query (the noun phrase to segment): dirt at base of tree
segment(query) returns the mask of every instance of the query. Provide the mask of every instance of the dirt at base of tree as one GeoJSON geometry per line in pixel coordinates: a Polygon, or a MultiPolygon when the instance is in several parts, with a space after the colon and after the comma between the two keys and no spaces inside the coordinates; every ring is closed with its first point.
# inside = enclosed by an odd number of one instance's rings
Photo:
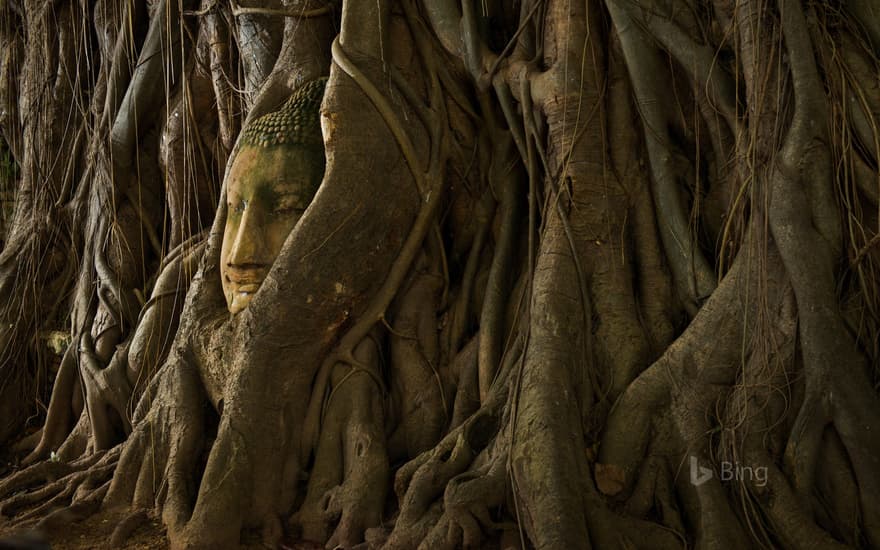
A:
{"type": "MultiPolygon", "coordinates": [[[[118,519],[104,514],[100,514],[81,522],[75,522],[65,525],[62,532],[50,533],[48,537],[52,550],[80,550],[102,548],[109,548],[109,541],[118,519]]],[[[150,519],[139,526],[119,549],[124,550],[150,550],[168,548],[168,542],[165,535],[165,529],[157,519],[150,519]]],[[[4,523],[0,523],[0,540],[22,533],[21,529],[9,529],[4,523]]]]}
{"type": "MultiPolygon", "coordinates": [[[[32,531],[10,528],[5,523],[0,523],[0,542],[9,537],[31,534],[38,540],[48,538],[51,550],[89,550],[107,548],[115,550],[156,550],[169,548],[169,542],[166,535],[166,530],[159,519],[151,517],[134,530],[121,546],[114,546],[110,544],[113,531],[120,520],[119,514],[99,514],[83,521],[66,524],[60,532],[45,534],[32,531]]],[[[320,550],[324,546],[306,541],[294,542],[285,540],[280,547],[291,550],[320,550]]],[[[258,542],[250,544],[244,542],[240,548],[254,550],[266,548],[258,542]]]]}

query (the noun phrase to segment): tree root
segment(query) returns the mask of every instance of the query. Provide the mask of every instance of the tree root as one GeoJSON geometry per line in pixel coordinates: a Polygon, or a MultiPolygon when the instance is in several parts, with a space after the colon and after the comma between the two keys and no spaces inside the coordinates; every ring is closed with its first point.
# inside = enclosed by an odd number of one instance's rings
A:
{"type": "MultiPolygon", "coordinates": [[[[498,410],[485,405],[482,409],[449,434],[433,449],[422,454],[399,469],[394,482],[395,492],[400,503],[400,512],[392,532],[385,545],[386,549],[409,549],[414,547],[442,522],[446,525],[456,524],[455,519],[447,514],[463,513],[471,507],[465,500],[458,498],[468,494],[466,489],[450,494],[450,504],[455,504],[452,509],[446,509],[435,521],[433,509],[434,502],[446,489],[448,484],[466,472],[495,436],[499,427],[498,410]],[[431,520],[425,521],[426,516],[431,516],[431,520]]],[[[462,521],[468,524],[468,541],[475,534],[468,519],[462,516],[462,521]]],[[[440,544],[441,532],[437,531],[431,539],[440,544]]],[[[469,478],[465,477],[458,481],[463,482],[469,478]]]]}
{"type": "MultiPolygon", "coordinates": [[[[871,386],[866,362],[838,311],[835,281],[835,262],[841,251],[842,233],[840,218],[833,195],[832,162],[825,135],[828,116],[815,59],[810,56],[799,56],[790,63],[796,109],[778,160],[767,175],[771,194],[769,224],[791,282],[798,305],[800,342],[804,361],[805,399],[795,420],[785,454],[795,488],[803,501],[808,502],[812,491],[823,433],[829,423],[833,424],[849,454],[859,487],[863,523],[867,538],[872,545],[880,547],[880,504],[874,496],[880,492],[880,442],[871,428],[880,425],[880,400],[871,386]],[[845,365],[851,370],[842,376],[832,365],[845,365]]],[[[782,26],[787,48],[793,52],[810,44],[806,20],[798,3],[786,2],[781,8],[782,26]]]]}
{"type": "MultiPolygon", "coordinates": [[[[506,352],[497,376],[486,401],[480,407],[477,378],[477,339],[473,338],[457,358],[459,385],[467,383],[476,411],[464,417],[469,405],[456,403],[457,414],[462,417],[432,449],[422,453],[399,468],[393,481],[400,510],[391,533],[373,531],[368,538],[372,538],[386,550],[417,548],[430,534],[431,542],[425,546],[457,544],[482,540],[481,530],[473,521],[490,528],[499,526],[487,519],[489,506],[506,496],[506,468],[510,439],[499,432],[510,393],[511,374],[521,357],[524,346],[524,338],[521,332],[506,352]],[[440,501],[448,485],[450,493],[440,501]],[[441,525],[451,528],[445,531],[441,525]],[[466,376],[470,381],[461,381],[466,376]]],[[[461,396],[461,387],[456,395],[461,396]]]]}
{"type": "Polygon", "coordinates": [[[30,465],[41,459],[46,457],[51,450],[57,449],[68,435],[75,417],[73,407],[73,394],[71,390],[74,386],[77,373],[76,354],[77,345],[71,344],[65,352],[53,387],[47,417],[38,444],[23,460],[23,465],[30,465]]]}
{"type": "MultiPolygon", "coordinates": [[[[132,335],[121,346],[112,345],[112,352],[100,353],[91,333],[81,333],[79,345],[72,344],[65,353],[54,384],[47,418],[38,444],[24,460],[24,464],[31,464],[55,451],[64,460],[73,460],[88,449],[97,450],[109,449],[122,436],[131,433],[131,409],[140,397],[144,387],[168,354],[186,293],[191,283],[191,274],[204,251],[204,241],[198,236],[170,252],[159,271],[151,296],[141,310],[132,335]],[[83,394],[87,409],[83,411],[83,394]],[[77,366],[76,356],[81,359],[77,366]]],[[[104,340],[105,331],[97,340],[104,340]]]]}
{"type": "Polygon", "coordinates": [[[45,461],[34,464],[4,480],[0,488],[0,515],[12,518],[12,525],[26,525],[51,516],[57,512],[61,513],[53,521],[57,521],[70,508],[82,511],[88,509],[94,504],[95,494],[99,492],[102,499],[115,468],[121,451],[118,446],[110,450],[94,453],[72,462],[45,461]]]}
{"type": "MultiPolygon", "coordinates": [[[[600,460],[595,469],[596,481],[601,491],[608,495],[626,495],[625,490],[632,487],[634,474],[656,475],[656,469],[645,467],[643,461],[648,445],[650,428],[654,427],[652,441],[660,441],[669,449],[661,451],[685,470],[677,479],[675,490],[683,502],[685,515],[696,527],[697,545],[711,545],[723,541],[731,547],[748,547],[748,540],[716,475],[697,484],[690,476],[698,476],[711,461],[712,448],[708,436],[713,431],[708,415],[736,379],[742,359],[741,341],[749,342],[760,329],[753,326],[758,315],[755,294],[764,291],[767,296],[780,296],[785,276],[778,255],[772,250],[760,270],[754,258],[759,257],[760,228],[753,226],[748,243],[737,257],[730,271],[681,337],[673,343],[660,359],[631,385],[610,414],[600,450],[600,460]],[[725,334],[721,341],[711,335],[725,334]]],[[[630,497],[638,499],[627,505],[634,511],[645,513],[650,507],[645,504],[648,480],[639,479],[630,497]]],[[[665,493],[668,489],[655,483],[654,492],[665,493]]]]}
{"type": "Polygon", "coordinates": [[[734,264],[731,270],[685,331],[654,364],[642,373],[626,390],[609,415],[596,469],[596,482],[603,493],[613,496],[631,486],[648,444],[652,419],[672,401],[676,394],[689,387],[689,393],[699,394],[699,387],[734,383],[736,372],[734,367],[739,358],[742,310],[734,305],[742,290],[744,266],[741,261],[734,264]],[[730,335],[719,342],[713,336],[718,334],[730,335]],[[732,308],[738,315],[731,315],[732,308]]]}
{"type": "Polygon", "coordinates": [[[33,485],[57,480],[83,468],[87,468],[102,458],[100,452],[96,454],[73,462],[45,461],[32,465],[4,479],[0,484],[0,498],[29,488],[33,485]]]}
{"type": "Polygon", "coordinates": [[[130,506],[134,509],[158,509],[173,541],[180,535],[191,513],[194,490],[192,476],[203,438],[205,401],[197,371],[175,353],[157,375],[158,383],[153,392],[148,391],[144,398],[153,402],[145,418],[137,420],[136,427],[124,445],[119,458],[119,463],[103,503],[104,507],[130,506]]]}
{"type": "Polygon", "coordinates": [[[484,532],[502,529],[511,526],[494,521],[491,517],[491,512],[504,504],[509,490],[509,484],[507,466],[509,454],[509,437],[499,436],[496,442],[494,453],[489,464],[483,464],[478,459],[470,469],[450,479],[445,488],[443,499],[443,513],[419,545],[420,550],[439,548],[452,550],[458,548],[479,548],[484,538],[484,532]]]}
{"type": "Polygon", "coordinates": [[[118,524],[114,529],[110,538],[110,542],[109,546],[112,548],[121,548],[125,542],[135,530],[149,520],[149,511],[142,509],[137,509],[126,515],[118,524]]]}
{"type": "Polygon", "coordinates": [[[389,467],[384,434],[383,393],[376,383],[379,365],[379,351],[373,340],[368,338],[355,351],[355,357],[361,365],[374,371],[372,375],[344,364],[338,364],[333,377],[333,389],[330,397],[305,501],[291,520],[302,527],[304,539],[319,541],[329,540],[327,546],[348,548],[362,541],[366,529],[379,525],[385,500],[389,467]],[[331,531],[338,520],[338,525],[331,531]]]}
{"type": "Polygon", "coordinates": [[[658,219],[664,220],[659,226],[662,242],[679,294],[685,301],[685,306],[693,315],[705,299],[715,290],[715,278],[713,270],[700,250],[687,226],[687,215],[681,202],[677,186],[680,175],[675,171],[669,146],[672,142],[667,127],[667,113],[662,107],[663,90],[671,87],[669,75],[663,68],[660,52],[653,46],[647,34],[633,18],[622,1],[611,0],[606,3],[618,33],[635,94],[638,100],[644,126],[644,138],[649,158],[653,181],[652,189],[658,219]]]}
{"type": "Polygon", "coordinates": [[[437,272],[417,273],[403,291],[393,310],[393,327],[390,331],[390,391],[399,423],[388,439],[389,454],[392,460],[411,458],[432,447],[439,439],[448,422],[450,407],[446,396],[450,394],[448,371],[441,365],[436,316],[444,279],[437,272]]]}
{"type": "Polygon", "coordinates": [[[775,533],[787,548],[804,549],[820,548],[824,549],[843,550],[847,546],[836,541],[825,531],[816,525],[809,508],[805,507],[799,496],[792,489],[789,481],[767,453],[761,449],[753,441],[745,444],[743,465],[753,469],[766,467],[767,477],[763,483],[751,477],[745,477],[742,481],[746,484],[773,525],[775,533]]]}
{"type": "Polygon", "coordinates": [[[647,550],[681,550],[687,547],[684,531],[680,523],[676,526],[675,521],[677,514],[674,495],[658,485],[657,492],[652,496],[657,501],[654,507],[670,514],[661,516],[662,525],[656,523],[655,518],[648,520],[623,514],[612,509],[606,501],[599,493],[591,480],[587,479],[585,486],[586,512],[590,535],[590,540],[596,548],[635,548],[647,550]]]}
{"type": "Polygon", "coordinates": [[[826,430],[820,462],[823,466],[817,482],[817,489],[823,505],[821,510],[817,510],[820,525],[837,538],[850,546],[863,545],[863,534],[859,525],[859,489],[846,450],[837,434],[832,430],[826,430]]]}
{"type": "Polygon", "coordinates": [[[126,434],[131,432],[131,426],[127,411],[132,389],[127,376],[128,348],[130,341],[125,344],[123,349],[114,354],[109,364],[105,367],[99,366],[99,360],[95,353],[94,344],[89,334],[85,333],[81,336],[80,350],[81,361],[80,365],[81,379],[85,390],[86,404],[91,425],[91,433],[97,450],[103,450],[112,447],[114,432],[110,417],[108,415],[111,410],[116,413],[116,418],[121,421],[126,434]]]}

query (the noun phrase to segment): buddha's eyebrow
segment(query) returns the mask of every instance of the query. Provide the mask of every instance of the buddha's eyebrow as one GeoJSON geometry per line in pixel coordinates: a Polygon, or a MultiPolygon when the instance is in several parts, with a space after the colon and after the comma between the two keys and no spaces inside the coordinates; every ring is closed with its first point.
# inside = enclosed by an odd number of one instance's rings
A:
{"type": "Polygon", "coordinates": [[[285,205],[286,207],[303,206],[308,202],[300,191],[301,190],[291,191],[276,190],[271,200],[277,205],[285,205]]]}

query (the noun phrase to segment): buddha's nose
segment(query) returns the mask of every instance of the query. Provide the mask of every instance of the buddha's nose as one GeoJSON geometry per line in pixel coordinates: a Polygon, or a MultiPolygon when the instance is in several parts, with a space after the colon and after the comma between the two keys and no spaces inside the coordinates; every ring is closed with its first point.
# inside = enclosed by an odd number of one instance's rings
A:
{"type": "Polygon", "coordinates": [[[259,215],[252,206],[247,206],[244,210],[228,259],[228,265],[244,266],[251,265],[260,266],[265,264],[267,254],[265,228],[259,215]]]}

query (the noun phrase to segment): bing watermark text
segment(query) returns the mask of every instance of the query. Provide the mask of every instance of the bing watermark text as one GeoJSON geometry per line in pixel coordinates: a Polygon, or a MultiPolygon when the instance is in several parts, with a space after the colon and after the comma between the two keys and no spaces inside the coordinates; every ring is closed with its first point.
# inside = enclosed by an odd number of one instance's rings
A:
{"type": "Polygon", "coordinates": [[[722,482],[747,482],[762,487],[766,485],[767,481],[768,470],[766,466],[760,466],[756,467],[748,466],[743,466],[733,462],[727,461],[722,461],[718,464],[719,470],[717,471],[707,465],[701,464],[699,460],[696,456],[689,456],[690,476],[690,481],[694,486],[698,486],[702,485],[717,475],[722,482]]]}

